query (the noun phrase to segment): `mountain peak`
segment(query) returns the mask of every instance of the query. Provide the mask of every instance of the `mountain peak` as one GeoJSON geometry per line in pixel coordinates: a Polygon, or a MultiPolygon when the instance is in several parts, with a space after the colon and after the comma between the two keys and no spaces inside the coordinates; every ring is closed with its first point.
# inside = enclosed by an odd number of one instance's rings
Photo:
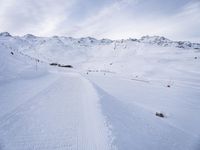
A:
{"type": "Polygon", "coordinates": [[[150,36],[149,35],[141,37],[140,41],[147,42],[170,42],[172,41],[162,36],[150,36]]]}
{"type": "Polygon", "coordinates": [[[36,38],[36,36],[31,34],[28,34],[24,35],[24,38],[36,38]]]}
{"type": "Polygon", "coordinates": [[[2,32],[1,34],[0,32],[0,36],[9,37],[11,37],[10,33],[6,32],[2,32]]]}

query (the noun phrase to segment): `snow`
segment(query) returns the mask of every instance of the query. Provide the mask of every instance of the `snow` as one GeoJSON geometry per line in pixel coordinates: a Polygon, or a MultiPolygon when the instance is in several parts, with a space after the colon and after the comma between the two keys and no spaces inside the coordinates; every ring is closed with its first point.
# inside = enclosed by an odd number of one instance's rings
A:
{"type": "Polygon", "coordinates": [[[113,127],[113,134],[117,137],[115,142],[119,149],[158,149],[194,149],[194,145],[199,142],[199,117],[197,112],[199,109],[199,97],[200,95],[199,90],[180,88],[171,89],[150,84],[138,81],[121,79],[115,77],[95,76],[97,75],[89,77],[94,83],[101,96],[104,114],[109,117],[109,119],[113,127]],[[155,117],[156,111],[161,111],[168,117],[165,119],[155,117]]]}
{"type": "Polygon", "coordinates": [[[38,37],[29,34],[22,37],[16,36],[12,36],[8,33],[0,33],[0,150],[25,150],[29,149],[46,150],[54,149],[81,150],[113,150],[117,149],[122,150],[153,150],[157,149],[170,150],[198,150],[200,147],[200,119],[199,115],[200,111],[200,104],[199,100],[200,94],[200,50],[199,52],[200,44],[196,43],[172,41],[163,37],[155,36],[146,36],[139,39],[115,40],[104,39],[100,40],[89,37],[77,39],[69,37],[38,37]],[[73,68],[63,68],[56,66],[50,66],[49,63],[57,63],[65,65],[72,65],[73,68]],[[156,116],[156,112],[163,113],[165,117],[163,118],[156,116]]]}
{"type": "MultiPolygon", "coordinates": [[[[15,99],[22,101],[21,96],[22,94],[26,100],[21,104],[15,103],[15,109],[11,110],[5,114],[1,115],[0,131],[1,135],[1,148],[6,149],[36,149],[105,149],[105,150],[110,148],[109,138],[107,134],[107,130],[104,119],[100,112],[98,104],[98,98],[89,82],[79,75],[73,74],[68,75],[62,75],[52,81],[52,78],[46,78],[48,86],[41,83],[41,81],[37,81],[41,87],[33,92],[25,93],[23,95],[23,91],[28,91],[23,88],[3,94],[5,99],[13,99],[8,95],[15,95],[15,99]],[[17,93],[21,93],[21,95],[15,94],[17,93]]],[[[6,102],[1,104],[1,108],[6,108],[7,104],[6,102]]],[[[28,87],[29,85],[28,81],[24,83],[23,87],[28,87]]],[[[6,90],[11,89],[13,85],[9,85],[6,90]]],[[[19,84],[13,83],[17,88],[19,84]]],[[[14,105],[13,101],[11,105],[14,105]]]]}

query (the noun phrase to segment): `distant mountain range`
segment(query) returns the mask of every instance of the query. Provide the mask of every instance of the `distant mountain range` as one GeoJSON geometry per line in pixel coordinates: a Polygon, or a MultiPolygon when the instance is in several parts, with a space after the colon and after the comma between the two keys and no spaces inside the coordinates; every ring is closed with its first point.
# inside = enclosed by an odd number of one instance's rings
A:
{"type": "Polygon", "coordinates": [[[105,39],[100,39],[100,40],[90,37],[78,38],[66,37],[62,36],[44,37],[38,37],[34,35],[30,34],[29,34],[22,36],[13,36],[9,33],[7,32],[3,32],[1,33],[0,34],[0,38],[8,38],[18,40],[25,43],[28,42],[33,42],[33,43],[37,41],[38,44],[43,44],[49,40],[56,40],[62,44],[75,44],[83,46],[83,45],[87,46],[89,45],[102,44],[121,43],[125,43],[128,41],[130,41],[138,43],[143,43],[152,44],[160,46],[169,47],[174,47],[186,49],[200,49],[200,43],[194,43],[187,41],[173,41],[162,36],[144,36],[139,39],[131,39],[133,38],[117,40],[105,39]]]}

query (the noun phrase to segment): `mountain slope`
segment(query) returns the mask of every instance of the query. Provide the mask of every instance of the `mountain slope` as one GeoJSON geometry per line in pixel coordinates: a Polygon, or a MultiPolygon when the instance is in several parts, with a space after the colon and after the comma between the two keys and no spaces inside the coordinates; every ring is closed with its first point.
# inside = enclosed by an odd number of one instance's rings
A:
{"type": "MultiPolygon", "coordinates": [[[[98,150],[107,149],[111,149],[108,132],[106,128],[104,119],[98,107],[98,98],[89,82],[78,75],[74,74],[70,74],[66,75],[60,75],[52,82],[52,77],[47,80],[52,83],[45,88],[34,95],[29,95],[21,93],[22,95],[15,97],[17,102],[21,102],[20,97],[23,96],[30,97],[25,102],[11,111],[1,116],[0,122],[0,143],[1,149],[20,149],[18,150],[27,149],[88,149],[100,149],[98,150]]],[[[8,93],[10,94],[14,94],[14,90],[8,93]]],[[[1,103],[2,108],[7,105],[1,103]]],[[[26,80],[25,85],[29,83],[26,80]]],[[[40,82],[38,85],[43,86],[40,82]]]]}
{"type": "Polygon", "coordinates": [[[139,39],[115,40],[104,39],[98,40],[90,37],[77,39],[69,37],[38,37],[29,34],[22,37],[16,36],[12,36],[8,33],[0,33],[0,150],[14,150],[18,149],[22,150],[31,149],[45,150],[53,149],[86,150],[90,149],[95,150],[101,149],[138,150],[153,150],[157,149],[170,150],[199,150],[200,129],[199,124],[200,103],[199,101],[200,93],[200,44],[187,42],[177,42],[158,36],[146,36],[139,39]],[[163,118],[155,114],[163,113],[163,118]]]}

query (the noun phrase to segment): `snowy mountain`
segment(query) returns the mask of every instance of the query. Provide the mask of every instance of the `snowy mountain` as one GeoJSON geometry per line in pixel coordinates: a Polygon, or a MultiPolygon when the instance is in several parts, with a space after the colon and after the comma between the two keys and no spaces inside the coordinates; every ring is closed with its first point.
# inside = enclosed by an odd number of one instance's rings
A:
{"type": "MultiPolygon", "coordinates": [[[[52,37],[37,37],[33,35],[28,34],[22,37],[12,36],[6,32],[0,34],[0,44],[6,48],[8,52],[15,51],[44,62],[47,64],[53,63],[57,63],[65,65],[71,65],[78,69],[91,70],[106,70],[112,72],[116,72],[121,73],[125,72],[130,74],[135,72],[143,76],[149,76],[149,72],[155,72],[150,76],[157,74],[167,76],[167,74],[172,68],[170,67],[176,67],[176,71],[181,68],[182,69],[186,68],[185,65],[189,63],[183,63],[190,60],[190,58],[192,63],[197,56],[200,49],[200,44],[198,43],[184,42],[180,41],[176,42],[163,37],[155,36],[145,36],[140,39],[114,40],[104,39],[98,40],[94,38],[88,37],[84,38],[60,37],[56,36],[52,37]],[[173,62],[182,62],[178,66],[173,62]],[[141,65],[144,67],[137,67],[141,65]],[[164,66],[165,70],[162,70],[164,66]],[[158,69],[160,71],[158,74],[158,69]]],[[[195,71],[196,67],[195,64],[189,67],[195,71]]],[[[173,78],[173,74],[170,73],[169,77],[173,78]]]]}
{"type": "Polygon", "coordinates": [[[199,149],[200,130],[199,123],[200,104],[199,100],[200,94],[200,44],[183,41],[172,41],[164,37],[156,36],[145,36],[140,39],[125,39],[119,40],[101,39],[99,40],[91,37],[77,38],[59,36],[47,37],[39,37],[29,34],[22,36],[13,36],[6,32],[0,34],[0,149],[5,150],[47,149],[94,150],[105,150],[109,149],[130,150],[155,150],[159,149],[168,150],[195,150],[199,149]]]}
{"type": "Polygon", "coordinates": [[[144,36],[139,40],[138,41],[146,43],[155,44],[162,46],[167,46],[176,47],[184,49],[200,49],[200,44],[198,43],[192,43],[188,41],[172,41],[164,37],[156,36],[144,36]]]}

